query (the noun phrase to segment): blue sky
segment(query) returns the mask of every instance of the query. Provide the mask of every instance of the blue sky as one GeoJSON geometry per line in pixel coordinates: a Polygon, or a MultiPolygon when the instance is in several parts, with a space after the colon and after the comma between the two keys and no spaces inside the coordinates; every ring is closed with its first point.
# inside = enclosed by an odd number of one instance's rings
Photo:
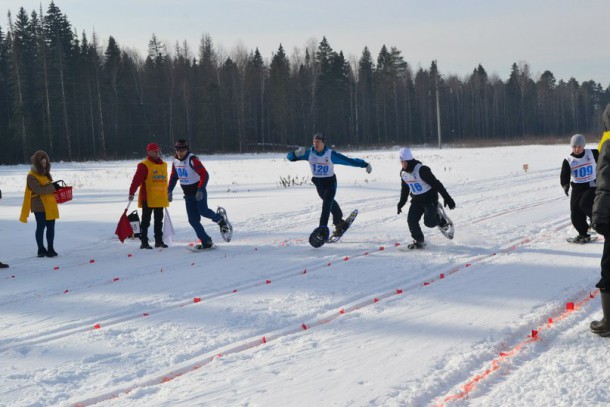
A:
{"type": "MultiPolygon", "coordinates": [[[[55,4],[64,12],[79,34],[85,31],[90,39],[94,30],[104,45],[111,34],[120,46],[136,49],[144,56],[153,33],[171,49],[179,42],[187,41],[193,51],[197,51],[202,34],[207,33],[227,56],[240,44],[248,50],[258,47],[264,58],[269,59],[282,43],[289,57],[295,48],[302,49],[313,40],[319,42],[325,35],[334,51],[343,51],[347,57],[359,58],[365,45],[376,57],[382,45],[397,47],[412,68],[427,67],[436,58],[441,73],[463,76],[470,73],[480,63],[488,72],[506,80],[513,62],[525,61],[529,64],[532,75],[536,76],[548,69],[559,79],[575,78],[580,82],[592,79],[606,87],[610,85],[610,55],[606,28],[610,22],[610,1],[516,0],[510,2],[469,0],[457,1],[423,0],[312,0],[308,1],[272,0],[97,0],[57,0],[55,4]]],[[[5,17],[0,24],[6,32],[7,25],[6,12],[10,10],[14,15],[22,5],[29,12],[40,8],[41,0],[0,0],[0,11],[5,17]]],[[[42,7],[45,12],[49,2],[42,0],[42,7]]]]}

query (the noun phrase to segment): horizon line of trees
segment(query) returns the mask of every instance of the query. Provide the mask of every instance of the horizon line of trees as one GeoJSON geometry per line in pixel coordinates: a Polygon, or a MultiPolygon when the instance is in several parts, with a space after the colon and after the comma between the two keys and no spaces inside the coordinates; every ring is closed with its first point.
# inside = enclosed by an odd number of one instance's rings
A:
{"type": "Polygon", "coordinates": [[[47,10],[27,13],[22,6],[14,17],[9,13],[6,33],[0,25],[0,164],[28,162],[34,150],[45,149],[54,161],[126,158],[144,154],[144,146],[152,140],[169,150],[176,139],[186,138],[194,150],[212,153],[286,149],[309,143],[315,131],[323,131],[331,144],[358,147],[397,144],[437,144],[437,99],[440,113],[440,125],[443,143],[484,140],[508,141],[531,137],[566,137],[574,133],[601,134],[601,113],[610,99],[610,89],[592,80],[580,83],[573,78],[557,80],[549,70],[534,79],[526,62],[513,63],[508,80],[489,75],[480,64],[465,78],[441,74],[434,60],[428,69],[413,69],[397,48],[383,46],[375,58],[365,45],[359,60],[347,61],[342,51],[334,51],[325,36],[318,44],[312,43],[288,57],[281,43],[269,62],[265,62],[257,49],[250,51],[238,47],[227,56],[215,48],[211,36],[203,34],[196,58],[187,43],[177,44],[172,52],[152,34],[145,60],[131,49],[121,49],[113,36],[109,37],[105,49],[101,49],[94,33],[91,42],[84,31],[79,38],[64,14],[52,0],[47,10]]]}

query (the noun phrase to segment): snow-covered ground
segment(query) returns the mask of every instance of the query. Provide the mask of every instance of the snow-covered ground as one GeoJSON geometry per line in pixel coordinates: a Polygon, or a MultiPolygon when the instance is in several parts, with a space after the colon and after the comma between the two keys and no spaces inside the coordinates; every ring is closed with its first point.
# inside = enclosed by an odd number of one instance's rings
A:
{"type": "Polygon", "coordinates": [[[405,214],[395,214],[400,188],[398,150],[349,152],[372,163],[373,173],[350,167],[336,167],[339,183],[337,198],[345,213],[357,208],[361,213],[341,242],[313,249],[306,240],[318,221],[321,203],[311,184],[283,188],[279,177],[309,177],[307,163],[288,163],[281,154],[201,157],[210,173],[209,207],[225,206],[236,231],[231,243],[222,242],[216,225],[205,219],[204,224],[219,248],[199,254],[184,249],[194,239],[178,189],[169,209],[176,232],[169,249],[140,250],[138,240],[121,244],[113,234],[127,201],[128,189],[137,161],[74,163],[53,163],[53,176],[74,186],[74,201],[60,205],[61,218],[56,225],[56,258],[36,258],[33,216],[27,225],[18,222],[27,166],[0,166],[0,259],[11,267],[0,271],[0,406],[88,405],[127,406],[425,406],[432,405],[513,406],[610,406],[607,360],[609,341],[589,333],[589,322],[602,316],[595,287],[604,238],[587,245],[570,245],[565,239],[576,234],[569,221],[569,201],[559,184],[560,165],[569,150],[568,145],[448,149],[414,148],[415,157],[429,165],[454,198],[458,207],[449,213],[457,228],[453,242],[444,238],[438,230],[424,228],[428,244],[426,251],[404,251],[409,236],[405,214]]]}

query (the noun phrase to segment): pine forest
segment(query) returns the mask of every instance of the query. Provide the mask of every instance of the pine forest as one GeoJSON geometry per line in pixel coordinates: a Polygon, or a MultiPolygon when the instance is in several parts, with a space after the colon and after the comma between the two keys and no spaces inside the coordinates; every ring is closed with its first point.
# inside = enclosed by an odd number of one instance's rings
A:
{"type": "Polygon", "coordinates": [[[168,152],[176,139],[188,139],[194,151],[205,153],[279,151],[310,143],[313,132],[324,131],[329,144],[350,148],[437,143],[439,128],[443,143],[512,143],[521,140],[568,139],[574,133],[597,135],[601,132],[601,112],[610,99],[610,89],[592,80],[586,82],[557,78],[548,70],[534,78],[526,61],[515,61],[506,80],[490,74],[480,64],[466,77],[443,74],[434,60],[426,67],[412,67],[398,48],[383,46],[376,55],[364,44],[360,56],[349,61],[341,51],[334,51],[328,38],[288,53],[280,43],[268,62],[257,50],[236,49],[227,54],[216,49],[211,35],[203,33],[195,51],[186,42],[169,46],[151,34],[146,58],[131,48],[121,48],[116,38],[98,39],[95,34],[76,33],[67,17],[53,1],[46,10],[9,12],[7,26],[0,26],[0,164],[28,163],[33,151],[44,148],[54,160],[74,161],[141,157],[145,144],[154,141],[168,152]]]}

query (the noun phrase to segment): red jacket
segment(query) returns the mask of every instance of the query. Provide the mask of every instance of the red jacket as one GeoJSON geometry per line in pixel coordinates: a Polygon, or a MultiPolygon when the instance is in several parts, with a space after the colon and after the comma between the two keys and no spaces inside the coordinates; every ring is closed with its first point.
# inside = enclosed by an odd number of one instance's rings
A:
{"type": "MultiPolygon", "coordinates": [[[[141,161],[138,165],[131,184],[129,191],[129,195],[135,195],[135,194],[139,186],[141,189],[142,202],[147,200],[146,189],[145,181],[148,175],[148,169],[141,161]]],[[[161,158],[157,159],[156,160],[149,156],[147,156],[147,159],[155,163],[159,164],[163,162],[161,158]]]]}

